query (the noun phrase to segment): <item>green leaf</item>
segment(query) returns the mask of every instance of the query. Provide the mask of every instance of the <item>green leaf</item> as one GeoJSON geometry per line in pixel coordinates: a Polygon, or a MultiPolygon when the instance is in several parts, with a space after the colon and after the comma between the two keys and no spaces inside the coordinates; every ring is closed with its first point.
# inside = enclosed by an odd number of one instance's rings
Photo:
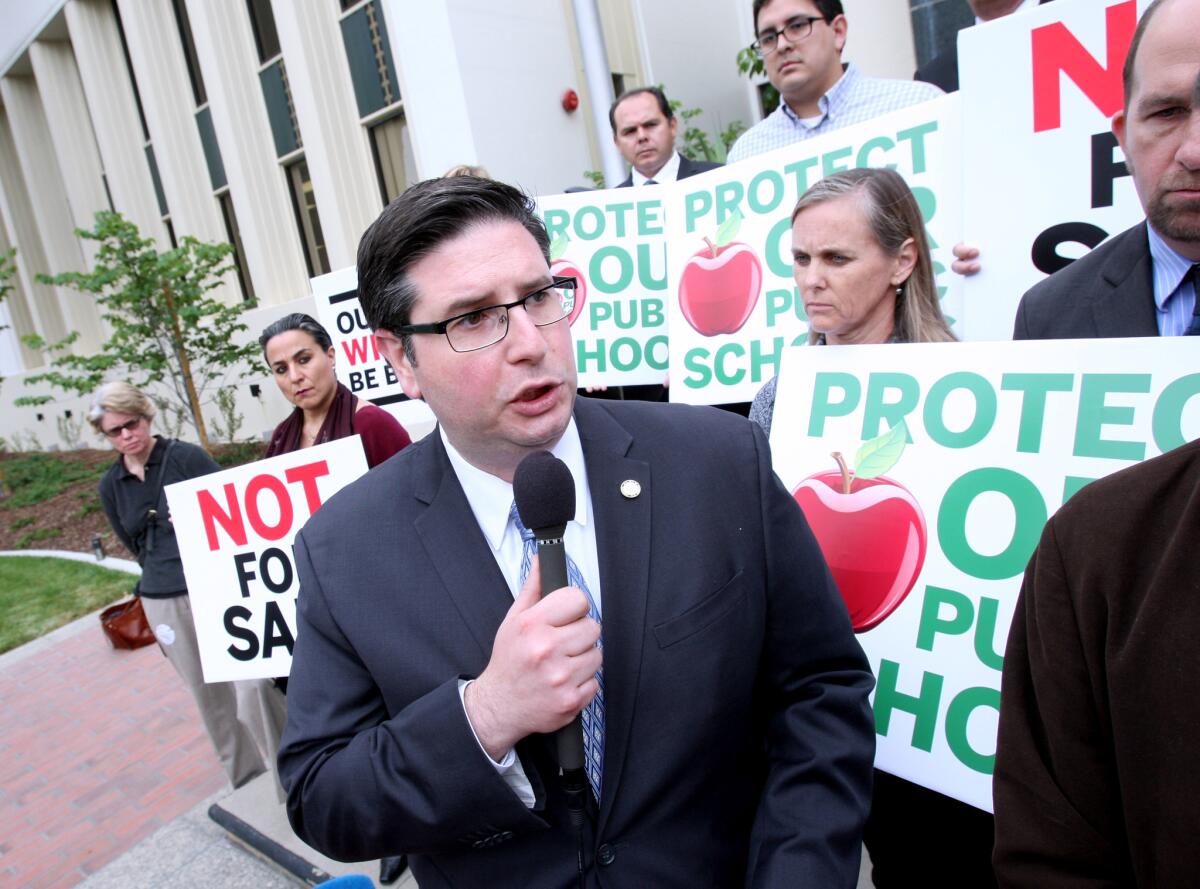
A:
{"type": "Polygon", "coordinates": [[[854,474],[855,478],[866,479],[876,478],[891,469],[898,461],[905,447],[907,438],[906,422],[902,419],[887,432],[863,444],[856,452],[854,474]]]}
{"type": "Polygon", "coordinates": [[[564,255],[570,240],[569,236],[564,232],[559,232],[550,243],[549,253],[550,261],[553,262],[559,260],[564,255]]]}
{"type": "Polygon", "coordinates": [[[731,242],[736,236],[740,228],[743,216],[740,210],[735,209],[717,230],[715,243],[718,248],[731,242]]]}

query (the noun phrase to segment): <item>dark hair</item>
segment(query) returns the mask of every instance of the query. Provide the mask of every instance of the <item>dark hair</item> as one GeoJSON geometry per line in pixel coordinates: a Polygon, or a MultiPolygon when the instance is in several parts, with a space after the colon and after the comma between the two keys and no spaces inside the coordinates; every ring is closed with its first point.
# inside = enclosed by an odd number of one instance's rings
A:
{"type": "MultiPolygon", "coordinates": [[[[419,294],[406,276],[408,269],[447,241],[483,222],[511,221],[522,225],[535,240],[549,266],[549,240],[545,227],[536,214],[534,201],[516,188],[498,181],[467,176],[425,180],[411,186],[388,205],[361,237],[357,254],[358,294],[367,322],[375,330],[394,331],[410,322],[412,308],[419,294]]],[[[400,335],[406,355],[415,364],[411,336],[400,335]]]]}
{"type": "MultiPolygon", "coordinates": [[[[896,255],[906,240],[913,239],[917,252],[917,261],[908,279],[901,283],[901,294],[896,295],[895,330],[901,342],[948,342],[956,339],[941,310],[923,215],[913,193],[902,176],[893,170],[884,168],[858,168],[831,175],[815,183],[800,197],[792,214],[793,225],[801,212],[809,207],[848,196],[859,196],[869,226],[879,246],[890,256],[896,255]]],[[[817,340],[816,332],[810,330],[810,342],[817,340]]]]}
{"type": "Polygon", "coordinates": [[[1124,98],[1124,108],[1128,110],[1130,97],[1133,89],[1135,61],[1145,32],[1155,12],[1164,4],[1165,0],[1155,0],[1147,8],[1138,23],[1130,44],[1122,73],[1124,98]]]}
{"type": "MultiPolygon", "coordinates": [[[[831,22],[836,17],[844,14],[841,0],[813,0],[814,6],[826,22],[831,22]]],[[[761,9],[773,0],[754,0],[752,9],[755,34],[758,30],[757,22],[761,9]]]]}
{"type": "Polygon", "coordinates": [[[277,320],[264,328],[258,340],[266,359],[266,348],[269,341],[276,336],[289,331],[296,330],[309,334],[315,341],[322,351],[327,351],[332,345],[331,337],[325,328],[311,316],[303,313],[291,313],[277,320]]]}
{"type": "Polygon", "coordinates": [[[670,103],[661,88],[655,87],[642,87],[626,90],[614,101],[609,111],[610,126],[614,135],[616,134],[615,111],[620,104],[627,99],[640,94],[650,94],[655,98],[660,110],[667,121],[674,119],[674,114],[670,107],[670,103]]]}

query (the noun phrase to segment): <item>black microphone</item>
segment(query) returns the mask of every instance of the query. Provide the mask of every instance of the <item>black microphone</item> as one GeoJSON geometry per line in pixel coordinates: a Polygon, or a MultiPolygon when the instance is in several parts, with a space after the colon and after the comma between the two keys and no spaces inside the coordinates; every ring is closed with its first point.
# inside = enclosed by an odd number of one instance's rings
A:
{"type": "MultiPolygon", "coordinates": [[[[548,451],[540,450],[531,453],[522,460],[516,469],[513,480],[514,499],[521,522],[535,535],[539,560],[539,575],[543,594],[569,585],[564,538],[567,523],[574,517],[576,504],[574,480],[566,464],[548,451]]],[[[558,763],[568,781],[585,782],[581,716],[577,715],[570,723],[556,732],[558,763]]]]}

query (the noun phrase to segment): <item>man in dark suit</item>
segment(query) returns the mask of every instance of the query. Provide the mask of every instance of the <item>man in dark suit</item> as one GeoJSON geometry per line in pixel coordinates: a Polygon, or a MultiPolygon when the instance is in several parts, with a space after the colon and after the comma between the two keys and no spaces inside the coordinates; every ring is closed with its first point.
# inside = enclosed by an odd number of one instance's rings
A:
{"type": "Polygon", "coordinates": [[[627,91],[617,98],[610,109],[609,116],[614,142],[623,157],[631,166],[630,175],[616,187],[626,187],[674,181],[721,167],[719,163],[707,161],[694,161],[675,150],[678,122],[663,91],[656,87],[644,87],[627,91]]]}
{"type": "Polygon", "coordinates": [[[1200,18],[1199,0],[1161,0],[1148,7],[1135,32],[1124,70],[1125,107],[1113,117],[1112,128],[1123,150],[1147,220],[1114,237],[1030,289],[1021,300],[1015,320],[1014,339],[1030,339],[1175,335],[1200,332],[1196,314],[1196,264],[1200,262],[1200,42],[1189,43],[1199,32],[1187,26],[1200,18]]]}
{"type": "Polygon", "coordinates": [[[295,549],[301,586],[287,728],[279,758],[292,824],[304,841],[337,858],[358,859],[407,851],[422,889],[437,887],[855,886],[875,735],[866,699],[873,680],[804,516],[773,473],[764,435],[743,419],[706,408],[578,399],[567,300],[549,274],[548,239],[529,199],[504,184],[462,177],[421,182],[388,206],[363,237],[357,261],[363,310],[407,394],[427,401],[440,422],[436,431],[330,499],[297,538],[295,549]],[[572,469],[577,510],[563,537],[578,570],[573,586],[541,591],[536,568],[522,581],[522,531],[510,513],[513,473],[525,455],[548,448],[572,469]],[[567,724],[583,709],[596,756],[582,824],[572,826],[549,735],[567,724]]]}

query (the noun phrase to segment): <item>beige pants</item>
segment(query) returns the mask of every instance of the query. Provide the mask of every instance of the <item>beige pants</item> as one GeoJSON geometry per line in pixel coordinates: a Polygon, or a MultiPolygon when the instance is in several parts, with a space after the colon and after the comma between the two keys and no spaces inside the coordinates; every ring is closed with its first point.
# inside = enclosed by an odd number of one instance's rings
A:
{"type": "Polygon", "coordinates": [[[195,699],[201,717],[219,760],[233,787],[240,786],[274,765],[286,714],[284,697],[269,680],[209,683],[204,682],[196,635],[188,595],[167,598],[141,597],[144,612],[164,653],[195,699]]]}

